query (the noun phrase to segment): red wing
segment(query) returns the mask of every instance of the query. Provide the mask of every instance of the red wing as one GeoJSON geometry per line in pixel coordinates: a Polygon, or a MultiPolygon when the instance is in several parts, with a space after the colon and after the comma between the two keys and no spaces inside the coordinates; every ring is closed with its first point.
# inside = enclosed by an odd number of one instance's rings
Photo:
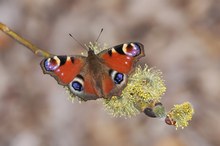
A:
{"type": "Polygon", "coordinates": [[[123,44],[119,45],[107,50],[103,51],[98,54],[99,57],[102,58],[107,66],[112,69],[122,73],[129,74],[130,72],[133,68],[136,62],[140,58],[144,56],[144,47],[142,44],[138,43],[126,43],[128,44],[123,44]]]}
{"type": "Polygon", "coordinates": [[[54,56],[50,58],[47,58],[41,61],[41,67],[43,71],[45,74],[49,74],[55,78],[59,84],[64,85],[65,85],[69,84],[80,71],[83,66],[84,66],[85,62],[85,58],[80,56],[70,56],[72,57],[66,56],[54,56]]]}
{"type": "Polygon", "coordinates": [[[111,77],[107,74],[104,74],[106,75],[102,75],[104,76],[102,82],[102,87],[103,93],[105,97],[105,98],[109,96],[109,93],[113,90],[115,85],[111,77]]]}
{"type": "MultiPolygon", "coordinates": [[[[98,98],[107,98],[108,95],[113,88],[114,86],[114,84],[110,76],[109,77],[107,73],[104,73],[101,82],[102,82],[101,85],[103,86],[99,87],[98,87],[97,83],[98,81],[93,79],[91,75],[89,74],[83,75],[83,78],[81,78],[81,82],[83,83],[83,91],[78,93],[74,90],[72,89],[71,91],[84,100],[94,100],[98,98]]],[[[77,75],[77,77],[75,79],[79,77],[77,75]]],[[[77,80],[79,80],[78,78],[77,80]]]]}

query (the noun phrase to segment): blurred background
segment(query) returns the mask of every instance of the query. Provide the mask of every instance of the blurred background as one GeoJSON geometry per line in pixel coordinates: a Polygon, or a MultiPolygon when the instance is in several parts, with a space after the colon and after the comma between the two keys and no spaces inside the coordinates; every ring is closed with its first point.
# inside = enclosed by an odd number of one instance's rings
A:
{"type": "Polygon", "coordinates": [[[109,1],[99,0],[90,1],[81,0],[0,0],[0,22],[4,23],[16,32],[36,45],[55,54],[80,54],[82,48],[67,34],[71,33],[82,43],[94,42],[101,28],[105,28],[99,42],[106,43],[111,46],[131,41],[137,41],[144,44],[146,57],[141,60],[141,64],[147,63],[151,67],[155,67],[161,70],[168,90],[161,100],[168,111],[173,105],[188,101],[192,103],[195,109],[195,114],[189,126],[183,130],[175,130],[175,127],[169,126],[159,119],[152,119],[142,114],[127,119],[123,118],[114,118],[105,111],[101,102],[91,101],[79,104],[78,102],[71,103],[68,99],[68,95],[63,87],[57,84],[55,80],[48,75],[44,75],[39,65],[41,59],[25,48],[4,34],[0,31],[0,146],[127,146],[219,146],[220,122],[220,9],[220,0],[140,0],[136,1],[128,0],[113,0],[109,1]]]}

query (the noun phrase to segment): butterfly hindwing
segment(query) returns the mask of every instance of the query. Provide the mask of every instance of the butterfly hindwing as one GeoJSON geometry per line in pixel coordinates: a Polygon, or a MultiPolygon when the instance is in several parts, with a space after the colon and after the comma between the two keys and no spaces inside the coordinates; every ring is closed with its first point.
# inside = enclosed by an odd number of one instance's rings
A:
{"type": "MultiPolygon", "coordinates": [[[[103,67],[98,67],[99,69],[98,73],[94,73],[94,70],[89,70],[89,68],[90,64],[88,63],[89,64],[85,65],[76,77],[70,82],[68,86],[70,91],[75,95],[86,101],[87,100],[94,100],[98,98],[110,98],[114,95],[118,95],[121,93],[120,88],[126,85],[126,81],[127,76],[124,74],[119,74],[118,72],[114,71],[103,64],[100,65],[103,67]]],[[[93,68],[97,67],[95,64],[93,68]]]]}
{"type": "Polygon", "coordinates": [[[80,73],[76,75],[74,79],[68,84],[68,87],[71,93],[72,93],[80,98],[85,101],[88,100],[94,100],[98,98],[99,98],[99,97],[95,88],[93,84],[93,79],[90,74],[85,74],[87,73],[83,71],[86,69],[84,68],[80,73]]]}

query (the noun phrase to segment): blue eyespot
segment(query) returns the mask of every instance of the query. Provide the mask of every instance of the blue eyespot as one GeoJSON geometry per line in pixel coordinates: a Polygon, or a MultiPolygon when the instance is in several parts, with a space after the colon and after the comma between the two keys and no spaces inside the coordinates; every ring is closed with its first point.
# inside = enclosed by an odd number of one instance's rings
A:
{"type": "Polygon", "coordinates": [[[59,66],[59,65],[55,59],[53,58],[48,58],[50,59],[46,59],[44,63],[44,66],[47,71],[52,71],[56,70],[59,66]]]}
{"type": "Polygon", "coordinates": [[[83,88],[82,84],[77,81],[73,81],[72,84],[73,89],[80,92],[81,90],[82,92],[83,88]]]}
{"type": "Polygon", "coordinates": [[[135,57],[141,54],[141,49],[139,45],[134,43],[130,43],[132,44],[128,44],[128,46],[126,48],[125,54],[132,57],[135,57]]]}
{"type": "Polygon", "coordinates": [[[116,73],[114,78],[114,82],[117,84],[120,84],[124,79],[124,75],[121,73],[116,73]]]}

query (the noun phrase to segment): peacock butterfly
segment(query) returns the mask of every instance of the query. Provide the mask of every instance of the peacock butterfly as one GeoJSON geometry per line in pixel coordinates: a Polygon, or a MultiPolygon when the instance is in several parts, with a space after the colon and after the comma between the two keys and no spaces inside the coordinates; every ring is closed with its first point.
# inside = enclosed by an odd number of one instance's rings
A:
{"type": "Polygon", "coordinates": [[[67,86],[72,94],[77,96],[83,100],[94,100],[100,98],[110,98],[113,96],[119,96],[126,85],[128,80],[129,75],[131,74],[134,68],[136,63],[141,57],[145,56],[144,51],[144,47],[141,43],[133,42],[122,44],[116,46],[109,49],[104,50],[97,54],[91,49],[93,48],[88,48],[88,57],[82,56],[51,56],[42,60],[40,64],[44,74],[48,74],[52,76],[56,79],[58,83],[62,85],[67,86]]]}
{"type": "MultiPolygon", "coordinates": [[[[126,85],[128,80],[129,75],[131,74],[137,62],[140,58],[144,56],[144,47],[141,43],[133,42],[128,43],[119,45],[102,51],[96,55],[93,49],[88,47],[88,56],[57,56],[50,53],[37,47],[28,41],[17,34],[5,25],[0,22],[0,30],[2,31],[17,41],[21,44],[25,46],[38,56],[44,57],[40,64],[42,69],[45,74],[49,74],[55,78],[59,84],[63,85],[68,87],[71,94],[75,95],[79,97],[83,100],[94,100],[98,98],[110,98],[113,96],[119,96],[126,85]]],[[[97,41],[103,29],[102,29],[96,41],[97,41]]]]}

